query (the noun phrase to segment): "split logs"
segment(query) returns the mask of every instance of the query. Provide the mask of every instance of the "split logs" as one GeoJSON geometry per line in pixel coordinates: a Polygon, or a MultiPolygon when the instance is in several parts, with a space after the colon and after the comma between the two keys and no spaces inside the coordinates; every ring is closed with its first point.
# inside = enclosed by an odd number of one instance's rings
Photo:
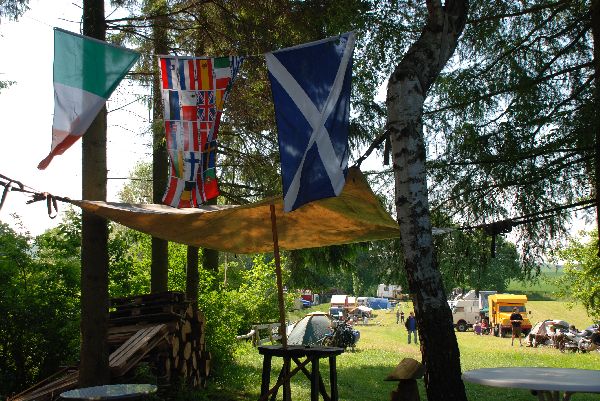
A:
{"type": "Polygon", "coordinates": [[[112,349],[116,349],[141,329],[163,323],[167,328],[167,333],[164,339],[149,352],[147,358],[160,381],[164,383],[180,380],[193,388],[202,388],[206,386],[207,379],[210,374],[211,362],[211,356],[205,347],[206,320],[204,315],[193,303],[186,301],[183,293],[166,292],[158,294],[142,295],[120,298],[111,300],[110,323],[108,341],[112,349]]]}

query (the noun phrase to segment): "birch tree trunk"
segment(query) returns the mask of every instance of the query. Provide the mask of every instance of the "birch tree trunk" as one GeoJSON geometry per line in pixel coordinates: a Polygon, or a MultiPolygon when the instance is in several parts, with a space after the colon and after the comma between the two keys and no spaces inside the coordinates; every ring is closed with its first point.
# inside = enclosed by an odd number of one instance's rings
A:
{"type": "Polygon", "coordinates": [[[426,369],[425,380],[428,401],[466,400],[465,388],[461,380],[460,356],[449,308],[433,247],[425,166],[426,154],[422,125],[423,105],[428,91],[453,53],[465,25],[468,7],[468,0],[447,0],[444,5],[438,0],[427,0],[428,19],[420,37],[410,48],[389,79],[386,103],[388,111],[387,129],[389,129],[392,146],[396,191],[397,218],[400,228],[409,288],[413,299],[421,343],[422,358],[426,369]]]}

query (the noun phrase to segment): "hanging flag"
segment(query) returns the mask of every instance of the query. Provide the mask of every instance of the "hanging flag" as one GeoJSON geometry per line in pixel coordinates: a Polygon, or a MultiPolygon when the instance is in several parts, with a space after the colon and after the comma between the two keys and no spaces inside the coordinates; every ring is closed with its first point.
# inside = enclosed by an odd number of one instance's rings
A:
{"type": "Polygon", "coordinates": [[[352,59],[355,37],[353,32],[339,36],[265,54],[274,101],[280,153],[284,199],[284,210],[288,212],[315,200],[339,195],[344,187],[348,161],[348,135],[352,66],[352,59]]]}
{"type": "Polygon", "coordinates": [[[54,113],[51,150],[48,156],[38,164],[38,169],[45,169],[49,164],[54,156],[62,154],[85,133],[114,90],[139,57],[138,53],[122,47],[113,45],[103,41],[55,28],[54,33],[54,65],[53,69],[55,106],[54,113]]]}
{"type": "Polygon", "coordinates": [[[216,143],[218,128],[226,99],[242,61],[241,57],[231,57],[213,58],[163,57],[159,59],[161,74],[166,140],[170,163],[170,170],[167,189],[162,203],[178,208],[195,207],[219,195],[215,169],[216,159],[216,143]]]}

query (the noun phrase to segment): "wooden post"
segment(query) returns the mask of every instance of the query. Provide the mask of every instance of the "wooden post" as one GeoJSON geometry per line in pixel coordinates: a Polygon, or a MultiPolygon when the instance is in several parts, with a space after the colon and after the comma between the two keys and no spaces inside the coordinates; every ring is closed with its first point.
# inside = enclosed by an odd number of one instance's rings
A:
{"type": "MultiPolygon", "coordinates": [[[[80,387],[108,384],[110,379],[108,356],[108,346],[106,340],[108,325],[108,225],[105,219],[84,211],[82,217],[81,272],[81,337],[79,383],[80,387]]],[[[105,201],[107,169],[106,158],[106,108],[102,108],[82,139],[82,199],[105,201]]],[[[106,30],[104,11],[104,3],[100,1],[83,0],[83,34],[101,40],[105,40],[106,30]]]]}
{"type": "Polygon", "coordinates": [[[336,356],[330,356],[329,358],[330,372],[330,383],[331,397],[330,395],[331,401],[338,401],[338,399],[337,378],[336,356]]]}
{"type": "Polygon", "coordinates": [[[270,384],[271,364],[272,356],[265,353],[263,361],[263,366],[261,382],[261,398],[267,395],[269,391],[270,384]]]}
{"type": "Polygon", "coordinates": [[[311,363],[311,373],[310,377],[311,383],[311,401],[319,401],[319,381],[320,377],[319,366],[319,358],[317,355],[313,355],[311,363]]]}
{"type": "Polygon", "coordinates": [[[286,324],[285,307],[284,302],[282,278],[281,266],[280,259],[277,230],[275,210],[275,206],[271,203],[270,208],[271,218],[273,238],[275,262],[276,268],[276,275],[278,295],[279,316],[280,328],[280,333],[283,347],[287,348],[286,324]]]}

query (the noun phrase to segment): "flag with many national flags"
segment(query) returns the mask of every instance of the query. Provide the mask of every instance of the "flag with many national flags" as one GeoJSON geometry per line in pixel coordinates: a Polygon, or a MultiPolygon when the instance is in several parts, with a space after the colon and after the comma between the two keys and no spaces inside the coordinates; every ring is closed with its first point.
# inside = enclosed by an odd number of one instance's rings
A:
{"type": "Polygon", "coordinates": [[[162,91],[167,149],[170,161],[170,169],[167,189],[162,203],[178,208],[195,207],[219,195],[215,169],[218,126],[220,122],[226,100],[243,59],[235,56],[212,58],[199,58],[167,56],[159,58],[161,73],[162,91]]]}

